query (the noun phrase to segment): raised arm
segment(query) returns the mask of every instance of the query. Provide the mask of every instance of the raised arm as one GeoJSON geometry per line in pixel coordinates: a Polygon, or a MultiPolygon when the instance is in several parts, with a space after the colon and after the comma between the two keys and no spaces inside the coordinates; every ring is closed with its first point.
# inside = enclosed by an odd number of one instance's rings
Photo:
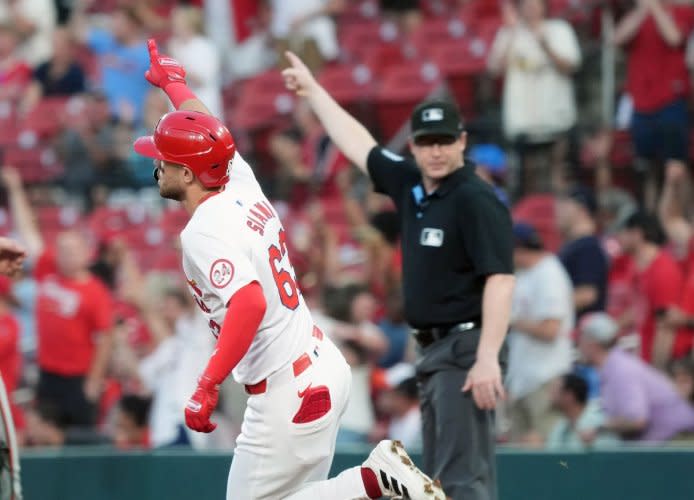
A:
{"type": "Polygon", "coordinates": [[[679,47],[685,40],[686,34],[682,33],[675,20],[670,13],[662,4],[660,0],[645,0],[654,19],[658,32],[665,42],[672,47],[679,47]]]}
{"type": "Polygon", "coordinates": [[[692,236],[692,227],[686,217],[685,210],[685,193],[688,181],[686,171],[686,166],[679,162],[671,161],[666,167],[666,176],[658,209],[659,218],[667,237],[674,245],[678,254],[684,254],[692,236]]]}
{"type": "Polygon", "coordinates": [[[648,10],[643,2],[639,2],[637,6],[623,17],[616,27],[614,34],[614,43],[617,45],[625,45],[631,41],[638,31],[648,14],[648,10]]]}
{"type": "Polygon", "coordinates": [[[164,55],[159,54],[156,42],[153,38],[147,41],[150,58],[150,67],[145,76],[148,81],[154,86],[162,89],[169,98],[174,107],[178,110],[183,110],[200,112],[208,115],[212,114],[209,110],[188,87],[185,80],[186,72],[182,65],[176,60],[164,55]]]}
{"type": "Polygon", "coordinates": [[[285,53],[292,66],[282,71],[286,87],[307,100],[332,140],[347,158],[361,170],[365,173],[368,154],[377,143],[369,131],[337,103],[317,81],[303,62],[292,52],[285,53]]]}

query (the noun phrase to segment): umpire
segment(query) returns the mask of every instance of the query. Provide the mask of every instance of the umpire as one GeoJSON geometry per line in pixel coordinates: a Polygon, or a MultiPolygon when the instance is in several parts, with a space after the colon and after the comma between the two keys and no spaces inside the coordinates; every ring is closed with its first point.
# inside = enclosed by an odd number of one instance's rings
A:
{"type": "Polygon", "coordinates": [[[283,71],[286,87],[307,99],[333,141],[354,164],[369,175],[377,190],[392,198],[401,219],[404,287],[406,318],[414,330],[422,352],[417,366],[423,422],[424,470],[429,476],[440,479],[448,496],[454,500],[493,500],[497,498],[495,472],[493,411],[499,399],[504,397],[501,368],[505,358],[504,339],[508,328],[514,282],[512,263],[512,226],[509,212],[498,200],[491,188],[475,174],[473,165],[463,165],[466,137],[458,111],[452,104],[442,101],[424,102],[414,110],[411,120],[412,132],[409,142],[414,162],[380,147],[368,131],[336,103],[332,97],[319,85],[301,60],[291,53],[286,54],[292,66],[283,71]]]}

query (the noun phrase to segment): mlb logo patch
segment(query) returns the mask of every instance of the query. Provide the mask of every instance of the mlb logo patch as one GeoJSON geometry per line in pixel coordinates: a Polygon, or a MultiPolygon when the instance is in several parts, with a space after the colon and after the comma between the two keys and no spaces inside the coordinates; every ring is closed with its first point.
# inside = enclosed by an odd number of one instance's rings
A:
{"type": "Polygon", "coordinates": [[[430,108],[422,111],[422,122],[440,121],[444,119],[444,112],[442,108],[430,108]]]}
{"type": "Polygon", "coordinates": [[[432,228],[424,228],[421,233],[420,238],[420,243],[422,246],[437,247],[441,247],[443,243],[444,239],[444,231],[440,229],[432,228]]]}

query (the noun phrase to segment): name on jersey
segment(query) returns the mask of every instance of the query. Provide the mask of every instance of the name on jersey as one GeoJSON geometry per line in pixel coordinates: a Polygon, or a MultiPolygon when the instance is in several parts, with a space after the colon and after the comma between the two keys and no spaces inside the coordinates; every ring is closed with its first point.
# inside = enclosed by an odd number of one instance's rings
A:
{"type": "Polygon", "coordinates": [[[268,201],[261,201],[254,204],[253,207],[248,210],[246,223],[249,228],[257,232],[262,236],[264,235],[265,227],[268,221],[277,217],[268,201]]]}

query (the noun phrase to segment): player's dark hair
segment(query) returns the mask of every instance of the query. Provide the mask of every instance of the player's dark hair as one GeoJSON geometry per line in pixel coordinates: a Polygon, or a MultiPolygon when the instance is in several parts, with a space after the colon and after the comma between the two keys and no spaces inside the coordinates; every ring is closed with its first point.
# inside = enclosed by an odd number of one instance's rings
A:
{"type": "Polygon", "coordinates": [[[638,210],[627,218],[623,225],[627,229],[637,229],[641,230],[644,239],[649,242],[660,246],[664,244],[666,240],[664,232],[658,219],[654,214],[642,210],[638,210]]]}
{"type": "Polygon", "coordinates": [[[143,427],[147,425],[149,418],[149,414],[152,402],[151,398],[145,398],[134,395],[124,395],[119,402],[119,408],[125,413],[130,416],[138,427],[143,427]]]}
{"type": "Polygon", "coordinates": [[[588,385],[584,378],[575,374],[568,374],[563,377],[562,384],[562,389],[572,394],[579,404],[585,405],[588,399],[588,385]]]}

